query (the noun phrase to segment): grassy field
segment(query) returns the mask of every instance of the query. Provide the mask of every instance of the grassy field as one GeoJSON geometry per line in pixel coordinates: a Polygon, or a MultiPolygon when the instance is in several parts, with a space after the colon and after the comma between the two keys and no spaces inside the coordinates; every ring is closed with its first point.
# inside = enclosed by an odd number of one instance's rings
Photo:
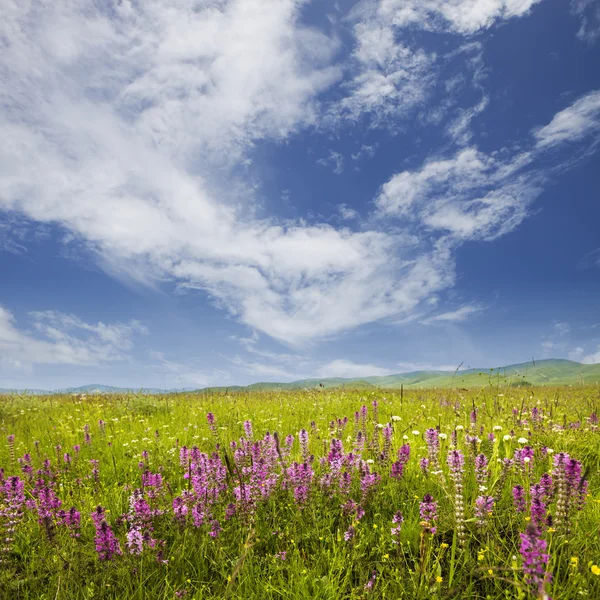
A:
{"type": "Polygon", "coordinates": [[[335,389],[156,396],[56,396],[0,398],[0,598],[48,600],[101,598],[140,599],[394,598],[550,599],[600,598],[600,435],[597,416],[600,400],[598,387],[562,388],[488,387],[474,391],[432,390],[335,389]]]}

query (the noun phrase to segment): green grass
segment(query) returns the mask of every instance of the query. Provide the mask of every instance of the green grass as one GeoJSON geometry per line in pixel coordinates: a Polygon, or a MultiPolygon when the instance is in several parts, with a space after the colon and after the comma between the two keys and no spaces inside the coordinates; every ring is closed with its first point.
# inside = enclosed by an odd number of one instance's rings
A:
{"type": "MultiPolygon", "coordinates": [[[[547,589],[553,599],[600,598],[600,578],[591,571],[600,561],[600,434],[587,420],[599,408],[600,400],[597,387],[531,388],[510,387],[506,382],[465,391],[456,388],[440,390],[353,388],[149,396],[121,395],[78,397],[64,396],[25,398],[11,395],[0,399],[0,439],[15,435],[14,445],[0,441],[0,465],[8,476],[23,475],[29,507],[25,509],[0,566],[0,598],[13,599],[211,599],[321,598],[326,599],[390,598],[422,599],[429,598],[517,599],[538,597],[526,583],[519,552],[520,536],[529,522],[513,509],[511,489],[518,484],[527,489],[552,467],[551,456],[543,458],[541,448],[565,451],[583,462],[590,485],[584,509],[573,510],[569,533],[559,527],[544,530],[553,582],[547,589]],[[243,421],[253,422],[255,440],[278,431],[281,448],[288,433],[296,436],[289,456],[276,457],[269,473],[280,473],[275,489],[248,514],[225,519],[226,505],[237,501],[232,491],[246,476],[236,468],[230,442],[243,436],[243,421]],[[184,524],[173,519],[172,500],[190,487],[186,467],[179,466],[180,447],[197,447],[229,465],[220,494],[206,523],[196,528],[189,516],[184,524]],[[319,480],[329,469],[320,465],[334,437],[342,440],[345,452],[351,451],[357,437],[353,414],[365,404],[370,409],[366,427],[370,446],[362,456],[382,478],[367,497],[362,497],[359,469],[348,469],[353,479],[348,494],[325,491],[319,480]],[[163,512],[152,517],[153,535],[159,544],[137,556],[127,551],[129,500],[145,469],[163,475],[164,487],[150,505],[163,512]],[[35,480],[21,474],[18,459],[28,451],[36,471],[46,457],[51,463],[48,475],[65,510],[74,505],[81,513],[81,536],[73,539],[54,513],[39,524],[35,480]],[[483,530],[475,525],[474,502],[479,492],[473,475],[471,445],[465,438],[474,404],[478,408],[477,447],[490,461],[489,493],[498,497],[492,514],[483,530]],[[467,536],[464,548],[457,545],[454,495],[446,461],[452,435],[458,425],[458,447],[465,453],[467,468],[464,486],[467,536]],[[305,506],[299,506],[291,489],[282,485],[282,471],[301,458],[297,432],[307,428],[315,475],[305,506]],[[107,509],[106,520],[120,541],[123,554],[110,561],[99,561],[94,545],[95,530],[90,515],[98,504],[107,509]],[[390,461],[380,458],[383,436],[375,421],[372,400],[378,400],[378,423],[393,422],[392,461],[402,443],[411,443],[411,457],[400,480],[390,477],[390,461]],[[512,456],[522,436],[535,451],[531,475],[512,470],[501,489],[496,488],[501,470],[499,459],[512,456]],[[422,474],[418,460],[428,455],[422,433],[432,426],[449,437],[441,442],[442,475],[422,474]],[[436,535],[425,534],[418,505],[426,493],[432,494],[440,507],[436,535]],[[400,510],[405,518],[397,546],[391,537],[392,516],[400,510]],[[344,513],[341,507],[351,497],[366,511],[362,519],[344,513]],[[529,417],[534,406],[543,412],[543,421],[534,427],[529,417]],[[90,459],[99,460],[99,482],[92,479],[90,459]],[[208,535],[216,518],[223,528],[216,539],[208,535]],[[210,410],[216,416],[216,429],[212,432],[205,417],[210,410]],[[330,421],[347,416],[350,422],[342,430],[330,421]],[[486,440],[495,425],[501,427],[495,443],[486,440]],[[90,425],[91,444],[84,443],[84,425],[90,425]],[[346,542],[344,535],[353,524],[356,538],[346,542]],[[374,570],[377,575],[372,591],[366,587],[374,570]],[[70,466],[63,463],[65,451],[73,457],[70,466]],[[156,561],[159,549],[166,563],[156,561]]],[[[7,517],[0,517],[0,531],[6,531],[7,517]]],[[[0,514],[7,501],[0,494],[0,514]]],[[[548,509],[556,517],[556,501],[548,509]]],[[[205,507],[207,498],[195,499],[205,507]]]]}

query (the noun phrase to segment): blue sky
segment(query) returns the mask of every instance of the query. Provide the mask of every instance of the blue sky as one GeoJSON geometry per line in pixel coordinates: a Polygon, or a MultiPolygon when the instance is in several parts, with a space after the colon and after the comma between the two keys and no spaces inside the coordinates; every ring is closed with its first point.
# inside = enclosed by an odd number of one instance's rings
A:
{"type": "Polygon", "coordinates": [[[600,0],[367,0],[360,2],[261,0],[100,1],[84,8],[74,0],[51,3],[10,1],[2,5],[0,72],[0,387],[56,388],[93,383],[138,387],[182,388],[330,376],[367,376],[428,368],[485,367],[550,357],[600,363],[600,0]]]}

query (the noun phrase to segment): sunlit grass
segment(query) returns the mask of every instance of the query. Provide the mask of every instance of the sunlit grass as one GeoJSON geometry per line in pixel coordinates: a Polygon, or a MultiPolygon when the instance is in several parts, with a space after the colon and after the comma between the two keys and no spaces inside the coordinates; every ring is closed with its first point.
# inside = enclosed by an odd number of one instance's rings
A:
{"type": "MultiPolygon", "coordinates": [[[[4,538],[0,570],[0,597],[11,598],[367,598],[535,598],[547,593],[553,598],[600,598],[600,434],[594,421],[600,395],[596,387],[559,388],[490,388],[470,391],[322,390],[205,395],[3,398],[0,402],[0,458],[5,488],[14,474],[22,478],[26,503],[11,517],[7,491],[0,498],[0,529],[4,538]],[[536,587],[523,571],[522,537],[531,521],[531,489],[544,473],[552,473],[554,459],[561,451],[582,462],[589,485],[582,510],[571,501],[567,523],[544,522],[538,533],[547,546],[549,583],[536,587]],[[454,438],[466,464],[460,483],[464,507],[464,544],[460,544],[456,487],[446,460],[454,438]],[[105,511],[102,519],[117,538],[122,552],[102,561],[96,549],[97,533],[91,515],[100,505],[105,511]],[[308,432],[307,462],[314,474],[302,490],[296,471],[304,461],[298,434],[304,428],[308,432]],[[221,469],[217,486],[207,466],[200,468],[181,448],[198,448],[221,469]],[[503,461],[525,447],[533,449],[533,460],[502,475],[503,461]],[[246,420],[251,420],[254,440],[263,440],[254,452],[239,453],[246,420]],[[130,502],[137,488],[153,512],[143,524],[130,502]],[[419,509],[426,493],[437,503],[436,522],[424,523],[419,509]],[[494,498],[493,511],[478,523],[475,515],[476,497],[484,495],[494,498]],[[424,433],[434,427],[439,431],[439,469],[427,446],[424,433]],[[410,444],[410,457],[398,477],[390,476],[401,445],[410,444]],[[74,507],[81,515],[81,528],[68,528],[59,512],[74,507]],[[132,554],[129,539],[135,526],[146,535],[141,554],[132,554]],[[477,481],[474,470],[475,455],[485,454],[490,475],[477,481]],[[512,489],[518,484],[524,488],[526,512],[515,511],[512,489]],[[62,505],[45,508],[42,490],[49,486],[62,505]],[[343,444],[341,470],[336,467],[334,438],[343,444]],[[391,450],[387,457],[384,424],[391,426],[391,450]],[[400,511],[403,518],[399,532],[392,533],[394,515],[400,511]],[[160,474],[163,484],[152,487],[148,474],[160,474]],[[210,491],[199,493],[203,477],[208,478],[210,491]],[[187,514],[177,513],[178,498],[183,498],[187,514]],[[364,405],[367,420],[354,416],[364,405]],[[26,452],[31,455],[31,475],[27,472],[26,452]],[[216,416],[212,428],[206,418],[209,412],[216,416]],[[295,436],[289,451],[285,436],[295,436]],[[339,481],[342,472],[348,473],[346,484],[339,481]],[[426,473],[423,458],[431,459],[426,473]]],[[[560,501],[557,489],[546,508],[556,522],[560,501]]]]}

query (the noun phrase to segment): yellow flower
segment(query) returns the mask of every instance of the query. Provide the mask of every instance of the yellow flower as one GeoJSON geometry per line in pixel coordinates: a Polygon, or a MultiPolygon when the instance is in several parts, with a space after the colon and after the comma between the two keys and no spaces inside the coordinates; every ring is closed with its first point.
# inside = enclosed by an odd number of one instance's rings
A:
{"type": "Polygon", "coordinates": [[[377,529],[378,527],[378,525],[377,524],[373,524],[373,529],[377,529]]]}
{"type": "Polygon", "coordinates": [[[549,527],[547,531],[551,533],[555,532],[556,530],[555,528],[549,527]]]}
{"type": "Polygon", "coordinates": [[[443,577],[439,576],[436,577],[436,582],[438,583],[442,583],[443,581],[443,577]]]}
{"type": "Polygon", "coordinates": [[[187,578],[189,579],[186,579],[186,581],[188,584],[191,583],[191,579],[187,578]]]}
{"type": "Polygon", "coordinates": [[[446,543],[441,543],[440,547],[443,549],[445,549],[449,547],[450,546],[446,543]]]}
{"type": "Polygon", "coordinates": [[[489,575],[493,575],[493,571],[492,569],[488,569],[488,573],[489,575]]]}
{"type": "Polygon", "coordinates": [[[479,562],[480,561],[483,561],[485,557],[484,558],[484,554],[480,553],[479,553],[477,558],[479,562]]]}
{"type": "Polygon", "coordinates": [[[389,553],[388,555],[387,553],[383,555],[383,559],[388,559],[389,557],[389,553]]]}
{"type": "Polygon", "coordinates": [[[576,566],[578,563],[578,557],[574,556],[572,557],[571,557],[570,561],[573,566],[576,566]]]}
{"type": "Polygon", "coordinates": [[[591,570],[592,573],[597,576],[600,576],[600,567],[597,565],[592,565],[591,570]]]}

